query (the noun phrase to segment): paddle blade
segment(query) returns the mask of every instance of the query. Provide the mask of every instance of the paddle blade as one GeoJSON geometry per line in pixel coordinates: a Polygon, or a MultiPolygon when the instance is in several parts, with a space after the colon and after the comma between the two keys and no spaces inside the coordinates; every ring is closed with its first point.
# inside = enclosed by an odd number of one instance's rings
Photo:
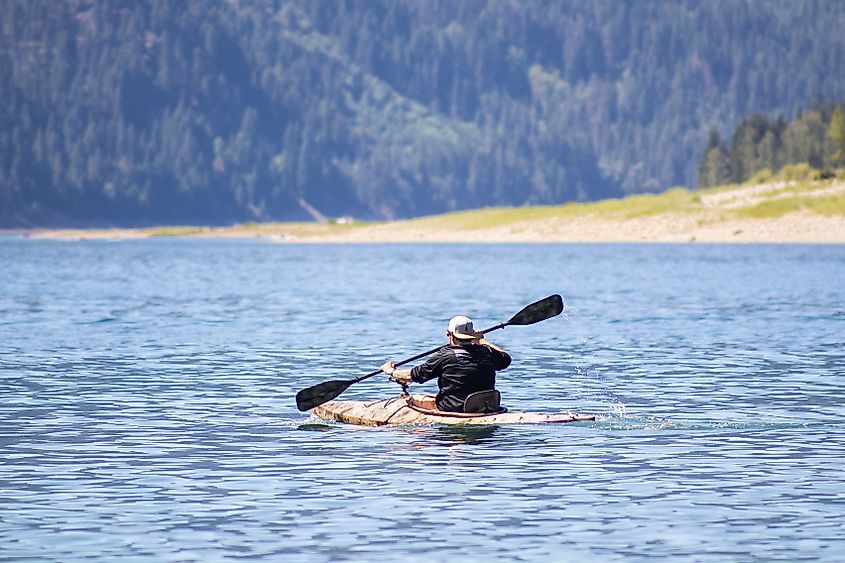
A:
{"type": "Polygon", "coordinates": [[[506,324],[511,325],[529,325],[559,315],[563,309],[563,301],[560,295],[555,294],[531,304],[525,307],[511,318],[506,324]]]}
{"type": "Polygon", "coordinates": [[[307,411],[335,398],[348,388],[355,381],[335,380],[324,382],[319,384],[302,390],[297,393],[296,398],[297,408],[301,411],[307,411]]]}

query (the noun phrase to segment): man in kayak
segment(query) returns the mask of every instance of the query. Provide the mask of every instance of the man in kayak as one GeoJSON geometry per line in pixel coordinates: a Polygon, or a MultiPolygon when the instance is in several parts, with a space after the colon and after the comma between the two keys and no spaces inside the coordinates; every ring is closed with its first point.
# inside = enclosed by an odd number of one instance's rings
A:
{"type": "Polygon", "coordinates": [[[496,371],[507,368],[511,362],[511,358],[505,351],[483,338],[483,333],[474,331],[472,320],[465,316],[455,316],[449,322],[447,332],[449,344],[443,347],[424,363],[409,370],[397,369],[394,363],[390,361],[385,362],[381,368],[393,380],[405,386],[411,382],[422,383],[438,377],[439,391],[435,398],[429,395],[414,395],[413,400],[418,407],[453,412],[464,412],[464,401],[470,394],[494,389],[496,371]]]}

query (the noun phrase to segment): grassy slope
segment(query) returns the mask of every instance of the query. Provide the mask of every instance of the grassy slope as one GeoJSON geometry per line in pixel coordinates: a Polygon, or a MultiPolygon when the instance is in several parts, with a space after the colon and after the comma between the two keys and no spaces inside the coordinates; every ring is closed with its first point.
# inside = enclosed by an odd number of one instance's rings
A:
{"type": "Polygon", "coordinates": [[[493,228],[512,224],[551,219],[567,219],[590,216],[597,219],[612,220],[621,220],[664,213],[694,210],[700,202],[700,196],[679,187],[660,194],[648,194],[629,196],[623,199],[613,199],[590,203],[570,203],[558,206],[495,208],[458,212],[442,215],[417,219],[410,221],[421,228],[457,229],[469,230],[493,228]]]}
{"type": "Polygon", "coordinates": [[[521,208],[496,208],[459,212],[413,220],[409,222],[421,228],[458,229],[464,230],[485,229],[538,220],[586,217],[598,220],[617,221],[671,213],[699,214],[709,222],[740,218],[777,218],[789,213],[803,210],[828,216],[845,215],[845,192],[830,193],[829,189],[845,180],[845,171],[840,171],[836,179],[816,180],[806,172],[795,178],[794,168],[774,177],[769,174],[756,176],[744,184],[691,191],[683,188],[674,188],[660,194],[645,194],[590,203],[569,203],[565,205],[521,208]],[[709,196],[718,196],[720,194],[737,195],[725,198],[718,204],[708,203],[709,196]],[[754,187],[754,197],[744,197],[744,192],[750,192],[754,187]]]}

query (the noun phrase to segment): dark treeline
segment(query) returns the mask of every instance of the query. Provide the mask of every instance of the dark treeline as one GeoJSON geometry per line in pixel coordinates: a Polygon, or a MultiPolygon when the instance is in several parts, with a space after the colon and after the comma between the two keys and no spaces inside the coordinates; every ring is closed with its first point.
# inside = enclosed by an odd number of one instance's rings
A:
{"type": "Polygon", "coordinates": [[[716,130],[711,132],[699,170],[699,186],[704,187],[743,182],[764,170],[775,173],[787,165],[805,163],[816,169],[845,165],[845,124],[842,107],[830,102],[816,104],[812,110],[798,115],[792,122],[787,122],[782,116],[775,119],[759,114],[754,114],[741,122],[733,134],[729,145],[725,144],[716,130]]]}
{"type": "Polygon", "coordinates": [[[701,154],[712,128],[724,134],[752,112],[791,117],[815,99],[845,96],[845,2],[772,0],[648,1],[362,0],[225,1],[221,0],[3,0],[0,13],[0,226],[81,224],[224,223],[251,220],[308,218],[314,208],[327,216],[402,217],[489,205],[523,205],[594,199],[697,182],[701,154]]]}

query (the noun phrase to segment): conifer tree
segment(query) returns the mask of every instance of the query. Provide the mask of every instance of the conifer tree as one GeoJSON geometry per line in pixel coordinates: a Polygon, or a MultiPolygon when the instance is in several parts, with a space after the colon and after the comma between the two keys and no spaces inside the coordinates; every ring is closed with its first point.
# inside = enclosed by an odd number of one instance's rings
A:
{"type": "Polygon", "coordinates": [[[845,164],[845,118],[842,111],[841,106],[837,105],[831,117],[831,121],[828,130],[827,134],[834,144],[834,152],[831,159],[834,164],[845,164]]]}
{"type": "Polygon", "coordinates": [[[724,145],[717,131],[714,128],[710,133],[705,154],[699,169],[699,187],[708,187],[717,186],[725,183],[729,180],[730,175],[728,155],[724,145]]]}

